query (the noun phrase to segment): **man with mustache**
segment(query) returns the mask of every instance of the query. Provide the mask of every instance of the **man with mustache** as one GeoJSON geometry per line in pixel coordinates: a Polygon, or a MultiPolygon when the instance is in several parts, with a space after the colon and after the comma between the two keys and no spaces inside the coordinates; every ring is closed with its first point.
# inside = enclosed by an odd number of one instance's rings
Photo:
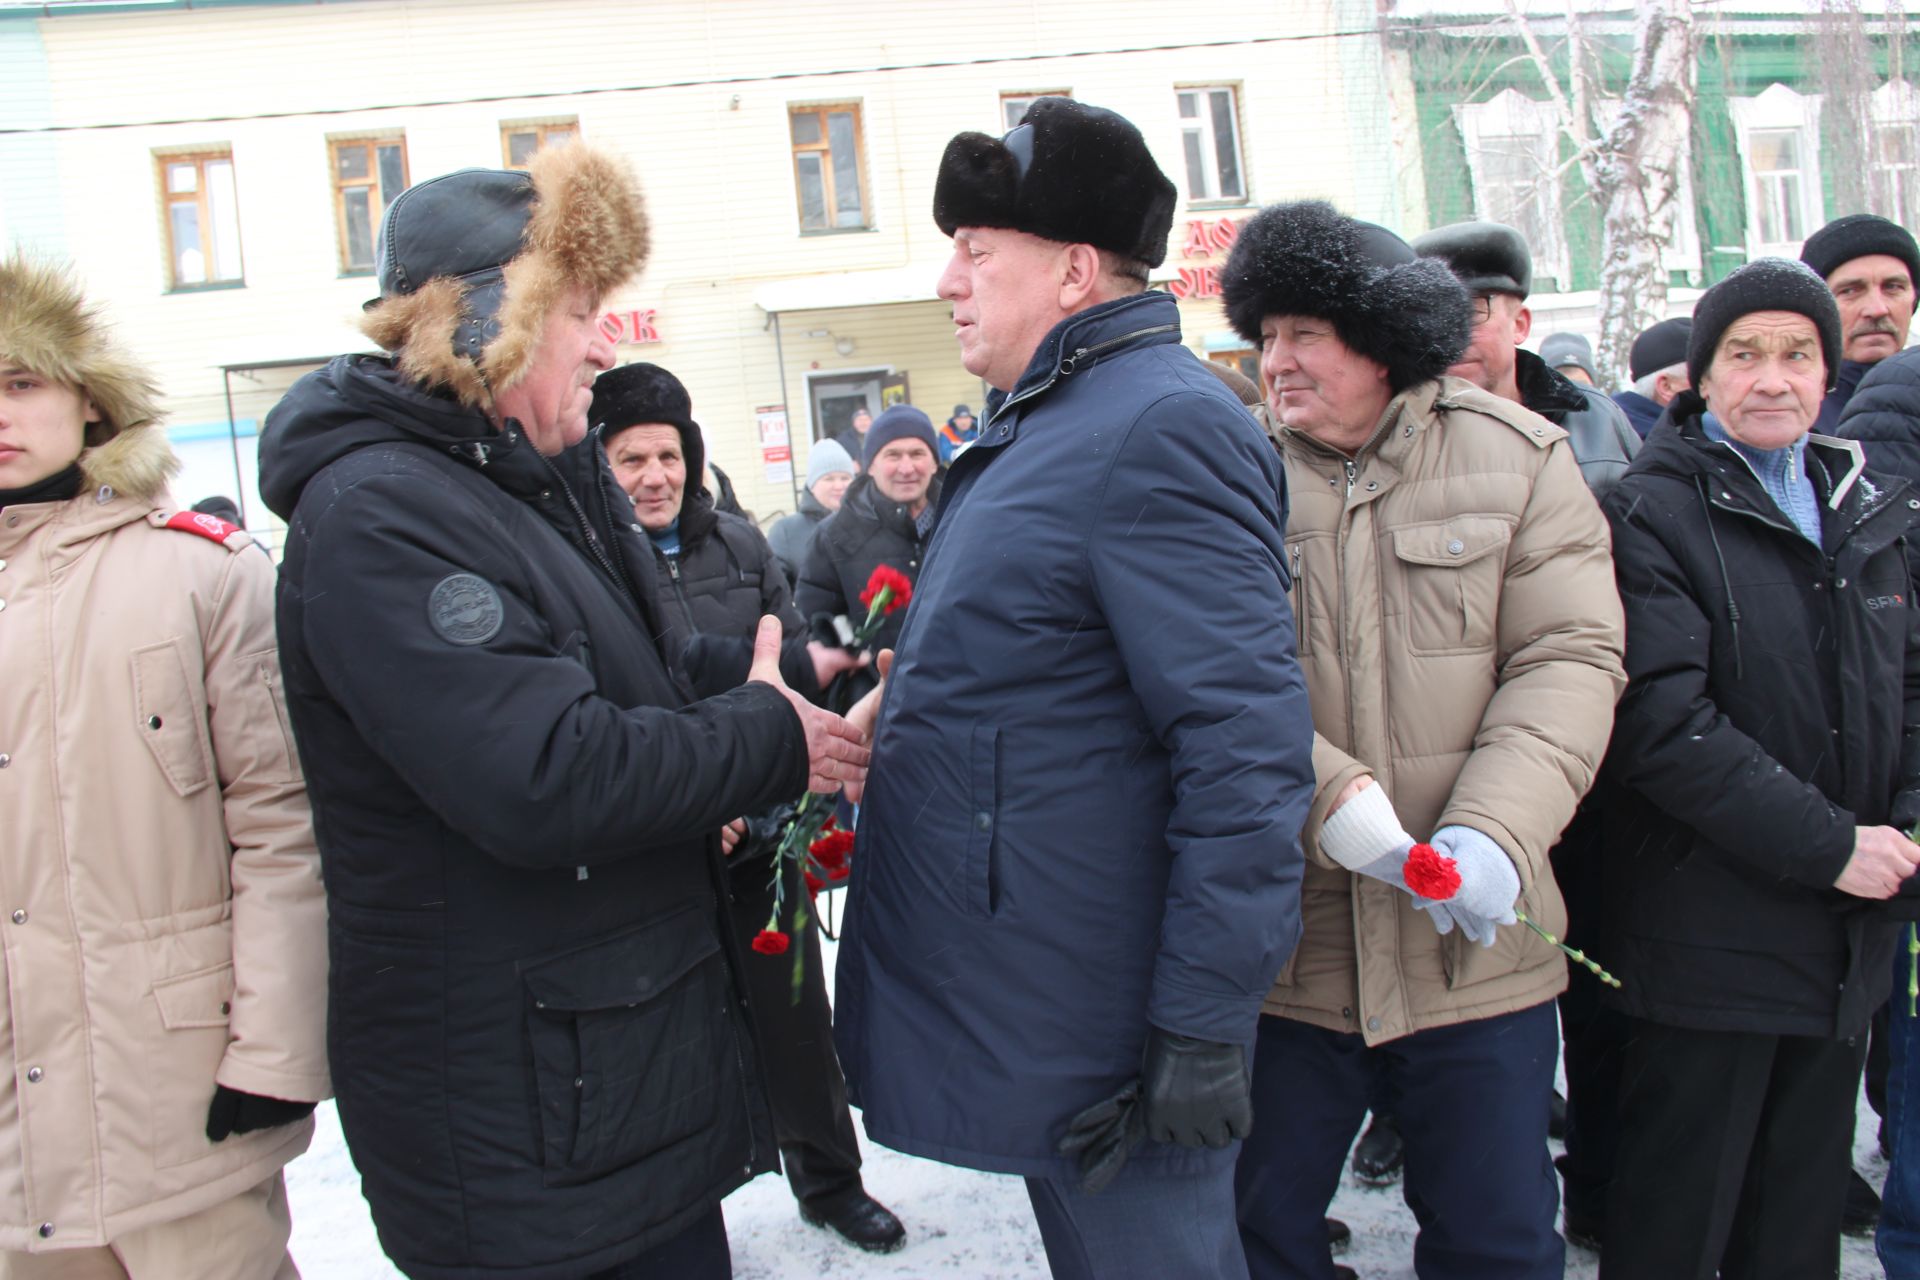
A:
{"type": "Polygon", "coordinates": [[[1906,229],[1880,216],[1864,213],[1845,216],[1830,222],[1807,239],[1800,260],[1824,278],[1840,309],[1844,348],[1836,385],[1826,396],[1812,431],[1832,435],[1843,411],[1869,369],[1905,347],[1914,311],[1914,280],[1920,277],[1920,246],[1906,229]]]}

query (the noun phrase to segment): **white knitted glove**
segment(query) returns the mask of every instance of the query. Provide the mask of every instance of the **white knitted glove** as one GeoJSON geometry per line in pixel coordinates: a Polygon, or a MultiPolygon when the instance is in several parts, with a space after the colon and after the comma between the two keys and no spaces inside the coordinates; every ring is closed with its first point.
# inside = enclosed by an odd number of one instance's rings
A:
{"type": "Polygon", "coordinates": [[[1355,873],[1378,879],[1410,893],[1401,871],[1414,842],[1412,836],[1403,829],[1383,788],[1376,784],[1364,788],[1348,799],[1323,823],[1318,849],[1335,863],[1355,873]]]}
{"type": "Polygon", "coordinates": [[[1467,937],[1487,947],[1492,946],[1497,927],[1517,923],[1514,907],[1522,889],[1511,858],[1496,842],[1474,828],[1456,825],[1443,828],[1434,834],[1430,843],[1439,854],[1454,859],[1461,881],[1460,889],[1447,901],[1436,902],[1416,897],[1415,906],[1430,913],[1439,934],[1446,935],[1457,925],[1467,937]]]}

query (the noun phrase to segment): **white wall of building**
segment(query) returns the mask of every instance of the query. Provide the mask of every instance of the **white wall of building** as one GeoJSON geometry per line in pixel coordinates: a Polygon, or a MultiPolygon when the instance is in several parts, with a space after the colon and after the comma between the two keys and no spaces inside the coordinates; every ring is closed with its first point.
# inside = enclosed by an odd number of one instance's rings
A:
{"type": "MultiPolygon", "coordinates": [[[[1379,126],[1387,103],[1375,36],[1332,34],[1364,21],[1366,5],[1329,0],[1239,5],[1212,15],[1139,0],[980,0],[963,8],[927,0],[784,3],[736,0],[352,0],[9,17],[0,3],[0,65],[30,68],[34,85],[0,123],[0,160],[31,157],[41,187],[22,194],[10,169],[0,239],[70,257],[132,344],[157,370],[183,437],[228,415],[221,367],[365,349],[354,323],[374,281],[339,273],[327,139],[375,130],[404,130],[410,179],[500,161],[501,122],[575,116],[586,139],[629,156],[647,189],[655,236],[650,267],[607,306],[654,310],[663,341],[620,351],[670,367],[688,384],[714,456],[762,518],[792,508],[791,491],[766,479],[752,410],[788,399],[799,468],[804,469],[804,376],[843,367],[907,370],[914,400],[939,422],[957,400],[979,406],[982,387],[959,368],[932,284],[951,246],[929,217],[936,162],[948,137],[965,128],[999,133],[1001,93],[1062,89],[1131,117],[1176,182],[1183,170],[1175,85],[1229,83],[1238,89],[1248,200],[1178,213],[1168,271],[1181,265],[1182,227],[1189,218],[1242,218],[1273,200],[1323,195],[1362,217],[1393,222],[1398,198],[1379,126]],[[245,272],[241,287],[171,293],[155,153],[204,145],[232,148],[245,272]],[[803,236],[798,227],[788,129],[789,104],[861,103],[872,229],[803,236]],[[784,281],[856,282],[869,272],[925,282],[915,303],[783,314],[784,371],[757,292],[784,281]]],[[[234,376],[234,417],[257,423],[287,382],[285,376],[234,376]]],[[[1182,306],[1192,346],[1226,346],[1216,298],[1195,298],[1182,306]]]]}

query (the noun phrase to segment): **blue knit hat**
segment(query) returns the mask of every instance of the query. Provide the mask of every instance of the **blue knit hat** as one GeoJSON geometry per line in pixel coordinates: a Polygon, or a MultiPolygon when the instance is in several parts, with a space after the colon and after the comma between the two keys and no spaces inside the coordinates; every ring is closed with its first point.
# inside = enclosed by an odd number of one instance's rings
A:
{"type": "Polygon", "coordinates": [[[887,409],[875,419],[865,435],[862,458],[862,470],[870,470],[879,452],[889,444],[902,439],[918,439],[925,444],[930,454],[938,456],[933,427],[927,414],[909,405],[899,404],[887,409]]]}

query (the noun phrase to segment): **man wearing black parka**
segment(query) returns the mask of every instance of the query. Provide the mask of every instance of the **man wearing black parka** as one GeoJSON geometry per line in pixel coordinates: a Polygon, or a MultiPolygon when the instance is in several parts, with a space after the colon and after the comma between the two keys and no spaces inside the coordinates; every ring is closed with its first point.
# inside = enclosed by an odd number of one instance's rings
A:
{"type": "MultiPolygon", "coordinates": [[[[782,669],[791,687],[816,703],[834,676],[857,665],[855,657],[842,647],[811,640],[767,538],[746,518],[716,509],[715,498],[697,481],[707,463],[704,442],[687,390],[668,369],[635,362],[597,378],[589,420],[623,490],[635,501],[634,517],[651,542],[669,655],[679,655],[698,694],[722,693],[746,680],[759,619],[775,616],[783,623],[782,669]]],[[[833,1043],[822,951],[811,910],[803,928],[794,924],[807,901],[801,868],[789,862],[776,870],[785,881],[784,911],[775,926],[801,955],[802,976],[796,988],[793,955],[747,954],[744,972],[756,1026],[769,1060],[779,1064],[768,1080],[775,1127],[788,1180],[805,1221],[834,1230],[851,1243],[872,1252],[891,1252],[906,1243],[903,1224],[864,1190],[858,1144],[833,1043]]],[[[775,915],[775,854],[794,806],[782,805],[767,813],[748,815],[728,833],[729,908],[738,938],[752,939],[775,915]]]]}
{"type": "Polygon", "coordinates": [[[603,1277],[717,1280],[731,1273],[719,1199],[775,1162],[774,1138],[723,894],[718,832],[728,819],[861,776],[864,753],[847,726],[787,690],[778,672],[777,627],[765,623],[748,684],[695,703],[656,639],[663,631],[648,549],[598,447],[585,440],[593,376],[613,361],[597,322],[599,300],[642,265],[648,234],[638,186],[620,162],[579,142],[542,152],[529,173],[470,169],[420,183],[394,199],[381,226],[377,299],[364,328],[391,356],[345,356],[299,381],[269,416],[261,448],[262,497],[290,525],[276,613],[292,725],[306,770],[329,899],[330,1053],[343,1129],[385,1251],[418,1280],[599,1280],[603,1277]]]}
{"type": "Polygon", "coordinates": [[[1851,1117],[1870,1012],[1887,997],[1895,929],[1920,851],[1904,834],[1920,816],[1920,633],[1904,551],[1920,528],[1920,489],[1869,467],[1858,446],[1808,433],[1840,359],[1839,314],[1824,284],[1801,264],[1763,258],[1732,274],[1699,300],[1688,347],[1692,390],[1679,395],[1603,508],[1612,524],[1617,580],[1626,611],[1628,677],[1596,806],[1602,826],[1605,932],[1593,948],[1624,985],[1608,997],[1628,1018],[1618,1109],[1619,1146],[1607,1206],[1601,1277],[1794,1278],[1833,1274],[1853,1133],[1851,1117]]]}

